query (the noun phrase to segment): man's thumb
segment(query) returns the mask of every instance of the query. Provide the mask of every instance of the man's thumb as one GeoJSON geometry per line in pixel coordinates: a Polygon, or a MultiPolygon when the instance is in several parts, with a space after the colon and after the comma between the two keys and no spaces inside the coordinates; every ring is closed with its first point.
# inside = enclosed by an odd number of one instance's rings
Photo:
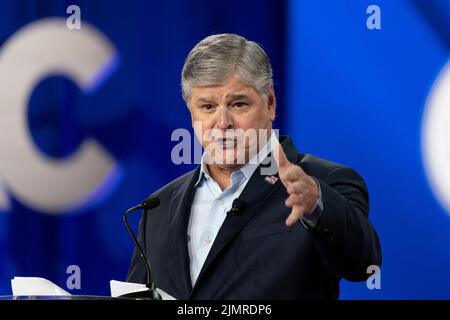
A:
{"type": "Polygon", "coordinates": [[[280,172],[284,170],[288,167],[290,163],[287,158],[285,153],[280,143],[277,142],[274,146],[273,149],[273,156],[280,172]]]}

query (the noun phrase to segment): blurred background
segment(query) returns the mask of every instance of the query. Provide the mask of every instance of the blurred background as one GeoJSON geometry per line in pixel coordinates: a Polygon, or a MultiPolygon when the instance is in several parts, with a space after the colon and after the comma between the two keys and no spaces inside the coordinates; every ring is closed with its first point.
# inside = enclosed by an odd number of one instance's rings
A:
{"type": "MultiPolygon", "coordinates": [[[[204,37],[218,33],[237,33],[261,44],[271,58],[278,106],[275,127],[292,137],[300,151],[352,166],[365,178],[370,192],[371,219],[380,237],[383,254],[380,290],[369,290],[365,284],[342,281],[341,299],[450,299],[450,143],[450,113],[450,99],[446,94],[446,66],[450,45],[450,2],[445,0],[349,0],[221,1],[189,0],[112,2],[108,1],[0,0],[0,295],[11,295],[10,280],[15,276],[42,276],[67,289],[68,267],[75,264],[81,268],[81,289],[67,290],[74,294],[109,295],[109,279],[125,280],[133,246],[122,221],[122,213],[176,177],[192,169],[194,165],[174,165],[171,160],[171,150],[178,143],[170,138],[176,128],[190,129],[190,117],[181,97],[180,74],[184,60],[191,48],[204,37]],[[71,4],[80,7],[81,29],[68,30],[66,21],[75,11],[66,11],[71,4]],[[368,21],[374,12],[366,12],[370,4],[379,6],[379,29],[369,29],[368,21]]],[[[140,215],[136,214],[132,223],[136,226],[140,215]]]]}

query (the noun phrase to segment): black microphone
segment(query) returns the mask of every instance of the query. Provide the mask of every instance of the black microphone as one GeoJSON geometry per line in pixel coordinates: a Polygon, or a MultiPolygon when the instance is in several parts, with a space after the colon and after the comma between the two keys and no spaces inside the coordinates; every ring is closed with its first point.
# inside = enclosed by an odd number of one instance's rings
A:
{"type": "Polygon", "coordinates": [[[148,290],[130,293],[129,294],[121,295],[121,297],[138,298],[144,298],[154,300],[161,300],[161,295],[157,292],[156,287],[152,280],[151,274],[151,270],[149,260],[142,249],[137,239],[128,222],[128,215],[133,212],[143,209],[148,210],[152,209],[156,207],[160,204],[160,200],[155,197],[150,197],[139,204],[127,210],[123,217],[123,220],[129,233],[131,236],[135,244],[146,267],[147,274],[146,275],[146,286],[148,290]]]}
{"type": "Polygon", "coordinates": [[[237,198],[233,201],[231,209],[227,212],[227,215],[238,215],[241,213],[245,206],[245,202],[242,200],[238,198],[237,198]]]}

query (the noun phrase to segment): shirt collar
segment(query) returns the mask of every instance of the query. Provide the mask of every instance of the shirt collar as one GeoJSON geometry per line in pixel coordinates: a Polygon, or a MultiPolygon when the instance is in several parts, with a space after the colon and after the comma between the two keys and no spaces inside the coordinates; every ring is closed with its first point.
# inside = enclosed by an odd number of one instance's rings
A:
{"type": "MultiPolygon", "coordinates": [[[[254,156],[242,167],[234,172],[232,173],[238,172],[242,173],[246,179],[250,178],[261,163],[272,151],[274,145],[279,141],[273,129],[271,131],[271,135],[267,143],[261,148],[258,153],[254,156]]],[[[208,179],[212,179],[210,176],[208,168],[205,162],[205,154],[203,154],[201,160],[199,177],[194,185],[194,188],[198,186],[204,177],[208,179]]]]}

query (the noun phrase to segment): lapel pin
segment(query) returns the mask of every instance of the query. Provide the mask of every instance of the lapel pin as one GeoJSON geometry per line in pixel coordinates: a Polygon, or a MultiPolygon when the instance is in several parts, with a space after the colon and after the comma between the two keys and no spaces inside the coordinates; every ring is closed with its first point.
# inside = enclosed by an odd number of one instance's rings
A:
{"type": "Polygon", "coordinates": [[[266,176],[265,179],[266,182],[272,185],[273,185],[277,182],[279,178],[278,178],[275,176],[266,176]]]}

